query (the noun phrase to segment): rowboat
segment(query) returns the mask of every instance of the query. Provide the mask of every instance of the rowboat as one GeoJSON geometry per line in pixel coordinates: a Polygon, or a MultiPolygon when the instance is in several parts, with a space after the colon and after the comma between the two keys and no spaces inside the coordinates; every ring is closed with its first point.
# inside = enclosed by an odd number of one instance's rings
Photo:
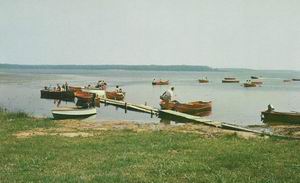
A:
{"type": "Polygon", "coordinates": [[[209,83],[209,80],[205,79],[199,79],[199,81],[198,79],[199,83],[209,83]]]}
{"type": "Polygon", "coordinates": [[[106,98],[116,100],[123,100],[125,96],[125,92],[121,92],[111,91],[112,92],[106,91],[106,98]]]}
{"type": "Polygon", "coordinates": [[[41,90],[40,89],[41,97],[41,98],[50,99],[61,99],[63,100],[74,99],[75,95],[74,97],[74,92],[70,91],[60,91],[45,89],[41,90]]]}
{"type": "Polygon", "coordinates": [[[261,112],[261,119],[264,121],[262,122],[271,123],[289,123],[300,124],[300,112],[284,112],[268,111],[269,110],[261,112]]]}
{"type": "Polygon", "coordinates": [[[243,84],[245,88],[246,87],[256,87],[257,85],[256,84],[251,82],[252,83],[245,83],[243,84]]]}
{"type": "Polygon", "coordinates": [[[300,79],[292,79],[292,81],[300,81],[300,79]]]}
{"type": "Polygon", "coordinates": [[[86,118],[93,115],[97,113],[96,108],[89,108],[71,107],[63,107],[65,108],[60,108],[54,109],[52,110],[52,114],[55,119],[64,119],[81,118],[86,118]]]}
{"type": "Polygon", "coordinates": [[[76,92],[75,93],[75,97],[76,97],[80,100],[87,102],[92,101],[94,96],[94,94],[87,92],[82,91],[78,91],[76,92]]]}
{"type": "Polygon", "coordinates": [[[259,79],[259,77],[255,76],[251,76],[251,79],[259,79]]]}
{"type": "Polygon", "coordinates": [[[168,85],[169,84],[169,80],[164,80],[166,81],[161,80],[159,81],[152,81],[152,85],[168,85]]]}
{"type": "Polygon", "coordinates": [[[251,83],[258,85],[262,85],[264,83],[261,81],[251,81],[251,83]]]}
{"type": "Polygon", "coordinates": [[[226,79],[222,80],[222,83],[239,83],[240,81],[235,79],[229,80],[230,79],[226,79]]]}
{"type": "Polygon", "coordinates": [[[212,102],[210,101],[208,102],[198,101],[186,103],[173,102],[175,101],[169,102],[161,101],[160,105],[162,109],[172,110],[184,113],[196,115],[206,111],[211,111],[212,109],[212,102]]]}

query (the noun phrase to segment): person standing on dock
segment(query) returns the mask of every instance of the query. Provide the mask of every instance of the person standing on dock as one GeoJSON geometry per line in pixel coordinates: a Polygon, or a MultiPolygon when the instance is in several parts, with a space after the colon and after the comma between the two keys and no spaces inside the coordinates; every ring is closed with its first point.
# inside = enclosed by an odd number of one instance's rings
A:
{"type": "Polygon", "coordinates": [[[172,87],[171,88],[163,93],[160,97],[160,99],[166,102],[172,101],[174,96],[174,89],[176,88],[172,87]]]}

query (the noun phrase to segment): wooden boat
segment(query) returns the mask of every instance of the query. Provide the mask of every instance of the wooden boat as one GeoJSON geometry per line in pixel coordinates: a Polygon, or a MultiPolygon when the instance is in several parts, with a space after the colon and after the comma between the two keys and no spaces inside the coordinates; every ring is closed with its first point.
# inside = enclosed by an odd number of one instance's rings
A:
{"type": "Polygon", "coordinates": [[[89,102],[93,100],[94,94],[87,92],[82,91],[78,91],[76,92],[75,93],[75,97],[77,97],[79,101],[80,100],[85,101],[85,102],[89,102]]]}
{"type": "Polygon", "coordinates": [[[257,85],[256,84],[251,82],[252,83],[244,83],[243,86],[246,87],[256,87],[257,85]]]}
{"type": "Polygon", "coordinates": [[[199,79],[199,81],[198,79],[199,83],[209,83],[209,80],[205,79],[199,79]]]}
{"type": "Polygon", "coordinates": [[[292,81],[300,81],[300,79],[292,79],[292,81]]]}
{"type": "Polygon", "coordinates": [[[160,80],[158,81],[154,81],[153,80],[152,85],[168,85],[169,84],[169,80],[164,80],[166,81],[160,80]]]}
{"type": "Polygon", "coordinates": [[[259,77],[255,76],[251,76],[251,79],[259,79],[259,77]]]}
{"type": "Polygon", "coordinates": [[[64,119],[81,118],[86,118],[93,115],[97,113],[96,108],[89,108],[71,107],[63,107],[65,108],[60,108],[54,109],[52,110],[52,114],[55,119],[64,119]]]}
{"type": "Polygon", "coordinates": [[[162,109],[172,110],[184,113],[196,115],[206,111],[211,111],[212,107],[212,102],[210,101],[208,102],[198,101],[186,103],[182,103],[174,102],[175,101],[169,102],[161,101],[160,105],[162,109]]]}
{"type": "Polygon", "coordinates": [[[240,81],[235,79],[231,80],[227,79],[222,80],[222,83],[239,83],[240,81]]]}
{"type": "Polygon", "coordinates": [[[123,100],[125,96],[125,92],[121,92],[111,91],[112,92],[106,91],[106,98],[116,100],[123,100]]]}
{"type": "Polygon", "coordinates": [[[262,85],[264,83],[261,81],[251,81],[251,83],[258,85],[262,85]]]}
{"type": "Polygon", "coordinates": [[[300,124],[300,112],[284,112],[268,111],[269,110],[261,112],[261,119],[264,121],[262,122],[271,123],[287,123],[300,124]]]}
{"type": "Polygon", "coordinates": [[[236,78],[232,77],[225,77],[224,80],[236,80],[236,78]]]}
{"type": "Polygon", "coordinates": [[[41,96],[41,98],[50,99],[61,99],[63,100],[74,99],[75,95],[74,97],[74,92],[70,91],[58,91],[46,89],[42,90],[40,90],[41,96]]]}

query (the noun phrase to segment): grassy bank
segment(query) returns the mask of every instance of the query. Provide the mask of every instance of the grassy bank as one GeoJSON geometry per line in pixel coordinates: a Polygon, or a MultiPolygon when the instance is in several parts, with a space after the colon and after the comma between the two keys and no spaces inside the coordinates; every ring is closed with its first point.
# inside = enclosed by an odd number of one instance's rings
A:
{"type": "Polygon", "coordinates": [[[24,138],[19,138],[14,134],[34,129],[55,129],[60,123],[46,119],[33,119],[22,113],[12,113],[0,112],[0,182],[27,182],[32,181],[55,182],[76,182],[80,181],[111,182],[300,182],[300,141],[269,138],[270,139],[256,138],[248,140],[239,138],[234,135],[226,135],[219,137],[208,138],[194,133],[187,133],[160,131],[144,131],[138,132],[130,130],[110,130],[102,131],[93,136],[81,137],[83,136],[68,137],[57,135],[41,135],[24,138]]]}

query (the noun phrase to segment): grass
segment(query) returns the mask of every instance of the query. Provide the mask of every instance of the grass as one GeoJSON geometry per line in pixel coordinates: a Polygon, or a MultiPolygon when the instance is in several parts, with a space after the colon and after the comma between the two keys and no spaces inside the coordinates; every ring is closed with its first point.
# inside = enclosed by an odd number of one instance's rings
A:
{"type": "Polygon", "coordinates": [[[233,135],[216,138],[204,138],[196,134],[192,134],[168,132],[135,132],[127,130],[119,131],[106,131],[97,136],[89,137],[76,137],[72,138],[59,136],[36,136],[28,138],[16,138],[13,134],[20,131],[36,128],[48,128],[55,127],[56,123],[52,120],[46,119],[34,119],[23,113],[9,113],[5,111],[0,111],[0,182],[119,182],[300,182],[300,141],[273,138],[267,139],[258,138],[249,140],[241,139],[233,135]]]}

